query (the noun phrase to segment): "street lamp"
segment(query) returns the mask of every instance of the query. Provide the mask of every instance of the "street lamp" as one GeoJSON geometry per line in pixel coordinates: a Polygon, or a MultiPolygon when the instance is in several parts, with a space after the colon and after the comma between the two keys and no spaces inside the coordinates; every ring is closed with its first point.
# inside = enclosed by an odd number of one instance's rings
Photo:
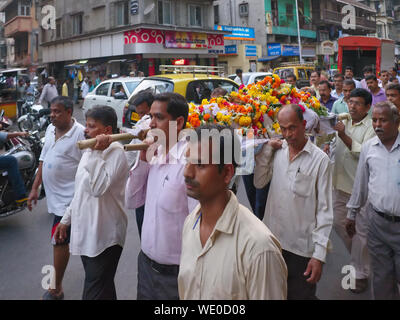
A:
{"type": "Polygon", "coordinates": [[[296,8],[297,26],[298,40],[299,48],[299,52],[300,64],[303,64],[302,50],[301,43],[300,27],[299,20],[298,0],[296,0],[296,8]]]}

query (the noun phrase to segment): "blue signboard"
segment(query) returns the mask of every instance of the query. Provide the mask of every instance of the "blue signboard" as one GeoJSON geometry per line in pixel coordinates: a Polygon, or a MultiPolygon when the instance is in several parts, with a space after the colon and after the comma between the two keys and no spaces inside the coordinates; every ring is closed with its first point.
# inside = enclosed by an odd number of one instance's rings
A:
{"type": "Polygon", "coordinates": [[[225,48],[225,54],[237,54],[237,45],[226,45],[225,48]]]}
{"type": "Polygon", "coordinates": [[[257,47],[254,45],[246,45],[245,48],[245,56],[248,57],[257,57],[257,47]]]}
{"type": "Polygon", "coordinates": [[[268,56],[280,56],[282,54],[281,45],[282,44],[276,43],[269,43],[267,46],[267,52],[268,56]]]}
{"type": "Polygon", "coordinates": [[[298,46],[284,45],[283,46],[282,56],[299,56],[299,48],[298,46]]]}
{"type": "Polygon", "coordinates": [[[231,40],[255,40],[255,35],[254,28],[235,26],[215,25],[214,30],[224,31],[231,32],[231,34],[224,35],[224,39],[231,40]]]}

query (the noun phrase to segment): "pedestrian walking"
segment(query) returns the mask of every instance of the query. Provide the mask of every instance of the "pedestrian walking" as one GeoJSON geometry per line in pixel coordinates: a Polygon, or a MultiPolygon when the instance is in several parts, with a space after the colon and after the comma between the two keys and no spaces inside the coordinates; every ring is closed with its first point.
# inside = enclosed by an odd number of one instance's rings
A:
{"type": "Polygon", "coordinates": [[[240,150],[240,144],[233,130],[223,126],[210,125],[200,127],[195,130],[197,139],[189,143],[186,153],[188,161],[184,171],[187,195],[201,202],[186,219],[183,230],[182,241],[182,251],[178,281],[180,298],[194,300],[248,300],[278,300],[286,299],[287,289],[287,268],[281,253],[281,248],[279,242],[262,221],[256,218],[247,208],[240,204],[234,193],[229,190],[229,184],[234,176],[238,158],[234,150],[240,150]],[[219,134],[219,142],[214,144],[214,139],[210,137],[209,133],[219,134]],[[219,155],[219,164],[214,164],[213,155],[219,155]],[[206,134],[202,135],[205,130],[206,134]]]}
{"type": "Polygon", "coordinates": [[[96,138],[96,145],[84,153],[78,166],[75,183],[75,193],[70,205],[66,210],[55,233],[56,242],[62,242],[66,239],[69,226],[71,226],[70,250],[72,255],[80,255],[85,272],[85,279],[82,300],[117,300],[114,280],[115,274],[125,241],[128,220],[124,208],[124,195],[128,169],[128,165],[122,145],[117,142],[112,142],[109,135],[118,133],[116,111],[108,106],[97,106],[86,112],[86,121],[85,138],[96,138]]]}
{"type": "Polygon", "coordinates": [[[372,102],[370,112],[370,116],[376,103],[382,102],[387,100],[386,93],[385,95],[385,90],[381,88],[378,84],[378,80],[376,76],[374,75],[370,75],[365,78],[368,88],[368,89],[372,96],[372,102]]]}
{"type": "Polygon", "coordinates": [[[66,78],[63,84],[62,89],[62,96],[68,97],[69,96],[68,87],[69,83],[69,79],[67,78],[66,78]]]}
{"type": "Polygon", "coordinates": [[[43,101],[45,101],[47,107],[50,108],[51,103],[55,97],[56,98],[58,95],[58,90],[57,92],[56,82],[54,77],[49,77],[48,80],[49,80],[47,84],[44,86],[38,102],[40,103],[38,104],[42,104],[43,101]]]}
{"type": "Polygon", "coordinates": [[[85,77],[81,85],[82,98],[85,99],[86,96],[89,92],[90,87],[89,86],[88,82],[88,78],[85,77]]]}
{"type": "Polygon", "coordinates": [[[400,85],[398,84],[389,83],[386,87],[385,93],[387,97],[387,100],[391,102],[398,108],[398,109],[400,113],[400,85]]]}
{"type": "Polygon", "coordinates": [[[278,239],[283,249],[283,254],[288,270],[288,299],[316,299],[316,284],[320,280],[327,253],[333,217],[332,196],[332,179],[331,164],[328,156],[308,139],[305,134],[306,121],[304,121],[301,108],[297,105],[287,105],[278,112],[278,120],[285,142],[273,138],[263,147],[261,152],[256,158],[254,183],[257,188],[262,188],[271,180],[265,215],[266,225],[278,239]]]}
{"type": "Polygon", "coordinates": [[[177,141],[177,138],[170,140],[166,137],[177,137],[186,124],[188,116],[188,105],[186,99],[177,93],[163,93],[155,96],[150,112],[151,117],[150,128],[160,130],[164,133],[165,143],[156,146],[156,152],[150,159],[146,159],[146,151],[141,151],[140,161],[134,170],[130,174],[130,184],[127,189],[130,196],[130,207],[137,208],[145,204],[145,211],[142,229],[141,250],[138,257],[138,277],[137,300],[164,300],[179,299],[178,286],[177,280],[178,276],[182,242],[182,232],[184,220],[198,203],[192,199],[187,197],[183,173],[185,162],[185,156],[186,140],[177,141]],[[170,122],[176,122],[176,128],[169,129],[170,122]]]}
{"type": "Polygon", "coordinates": [[[372,126],[372,119],[368,112],[371,106],[372,98],[370,93],[363,89],[356,89],[351,93],[348,105],[351,119],[339,121],[334,128],[337,131],[333,177],[333,184],[334,188],[333,199],[334,220],[333,225],[336,232],[340,237],[351,256],[350,264],[354,267],[356,272],[355,276],[356,286],[350,290],[355,293],[360,293],[365,291],[368,285],[369,271],[369,261],[366,236],[367,222],[366,207],[362,208],[357,216],[356,222],[358,233],[351,239],[346,232],[347,203],[350,198],[362,145],[367,141],[375,136],[375,132],[372,126]]]}
{"type": "Polygon", "coordinates": [[[343,97],[335,101],[332,108],[331,112],[336,114],[347,113],[349,112],[349,109],[348,104],[351,92],[356,88],[353,80],[351,80],[346,79],[343,83],[343,97]]]}
{"type": "Polygon", "coordinates": [[[359,232],[356,225],[361,208],[368,203],[368,219],[367,242],[371,262],[372,280],[372,293],[374,299],[396,300],[400,299],[399,289],[400,277],[400,199],[399,195],[400,177],[400,135],[399,131],[400,119],[398,108],[389,102],[382,102],[375,105],[372,115],[372,123],[377,136],[365,142],[362,147],[351,197],[347,205],[348,211],[346,226],[349,237],[353,237],[359,232]]]}
{"type": "Polygon", "coordinates": [[[75,175],[83,152],[76,147],[77,141],[84,140],[84,127],[80,124],[72,117],[73,111],[73,101],[69,98],[60,96],[52,100],[50,110],[51,110],[50,117],[51,123],[46,130],[45,141],[39,160],[39,165],[37,174],[28,199],[28,209],[32,211],[32,205],[37,203],[38,197],[38,190],[43,181],[46,192],[47,207],[50,214],[54,215],[53,225],[51,235],[53,248],[55,275],[55,289],[50,289],[44,294],[43,299],[48,300],[56,300],[63,299],[64,295],[62,284],[63,276],[69,260],[69,240],[68,236],[63,242],[56,243],[53,236],[57,226],[70,203],[73,197],[75,188],[75,175]]]}

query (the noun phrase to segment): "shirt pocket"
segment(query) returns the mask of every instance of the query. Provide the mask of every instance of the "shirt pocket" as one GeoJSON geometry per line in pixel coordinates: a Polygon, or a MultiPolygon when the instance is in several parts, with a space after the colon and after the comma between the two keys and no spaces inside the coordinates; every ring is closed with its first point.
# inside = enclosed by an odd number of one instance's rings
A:
{"type": "Polygon", "coordinates": [[[300,172],[297,172],[294,178],[292,185],[292,190],[297,196],[304,197],[308,197],[311,195],[313,186],[313,177],[309,175],[306,175],[300,172]]]}
{"type": "Polygon", "coordinates": [[[171,213],[179,213],[187,215],[188,213],[188,205],[187,201],[186,188],[184,184],[166,182],[162,187],[158,199],[158,203],[161,209],[166,212],[171,213]]]}

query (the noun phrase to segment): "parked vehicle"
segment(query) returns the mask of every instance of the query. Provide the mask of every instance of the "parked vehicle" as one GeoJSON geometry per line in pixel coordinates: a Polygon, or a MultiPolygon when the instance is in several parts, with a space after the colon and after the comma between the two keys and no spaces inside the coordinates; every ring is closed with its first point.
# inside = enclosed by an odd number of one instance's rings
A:
{"type": "Polygon", "coordinates": [[[222,87],[229,93],[238,89],[240,85],[229,79],[214,75],[211,73],[219,73],[223,71],[223,67],[189,66],[168,66],[162,65],[159,70],[165,74],[148,77],[142,80],[128,99],[124,109],[123,126],[130,127],[137,121],[138,115],[134,112],[135,108],[132,103],[134,95],[143,90],[152,90],[154,94],[166,92],[175,92],[180,94],[185,97],[188,102],[192,102],[199,105],[203,99],[209,99],[213,90],[218,87],[222,87]]]}
{"type": "Polygon", "coordinates": [[[40,136],[43,137],[49,124],[51,123],[50,118],[50,109],[44,107],[40,104],[35,104],[34,98],[30,97],[26,99],[26,100],[22,107],[22,113],[23,115],[19,117],[17,121],[19,129],[22,131],[38,131],[40,136]]]}
{"type": "MultiPolygon", "coordinates": [[[[0,153],[3,155],[11,155],[17,159],[21,175],[28,193],[29,193],[35,179],[39,162],[39,159],[43,145],[43,142],[40,137],[38,131],[34,131],[28,138],[13,138],[6,141],[0,149],[0,153]]],[[[0,218],[7,217],[23,210],[25,207],[18,207],[15,203],[15,194],[7,176],[7,171],[3,170],[0,170],[0,218]]],[[[4,112],[3,110],[0,115],[0,122],[4,128],[8,128],[9,124],[6,118],[3,118],[4,112]]],[[[44,195],[44,190],[41,190],[40,194],[42,199],[44,195]]]]}
{"type": "Polygon", "coordinates": [[[380,39],[375,37],[357,36],[349,36],[338,39],[339,48],[338,55],[338,68],[343,74],[347,65],[353,67],[354,73],[354,77],[357,79],[363,79],[363,68],[366,66],[373,66],[376,70],[376,74],[379,74],[381,70],[389,70],[395,66],[395,43],[393,40],[385,39],[380,39]]]}
{"type": "Polygon", "coordinates": [[[122,77],[118,78],[113,78],[102,82],[92,91],[88,93],[84,100],[83,105],[83,109],[87,110],[91,108],[96,105],[104,105],[112,107],[116,111],[118,118],[118,127],[122,126],[123,109],[129,97],[138,85],[143,78],[135,77],[122,77]]]}
{"type": "Polygon", "coordinates": [[[310,78],[311,74],[315,69],[315,65],[311,63],[301,64],[295,62],[293,63],[283,63],[278,67],[273,70],[273,73],[278,75],[282,79],[286,81],[287,77],[291,74],[295,75],[297,79],[297,87],[300,88],[307,86],[310,86],[310,78]]]}

